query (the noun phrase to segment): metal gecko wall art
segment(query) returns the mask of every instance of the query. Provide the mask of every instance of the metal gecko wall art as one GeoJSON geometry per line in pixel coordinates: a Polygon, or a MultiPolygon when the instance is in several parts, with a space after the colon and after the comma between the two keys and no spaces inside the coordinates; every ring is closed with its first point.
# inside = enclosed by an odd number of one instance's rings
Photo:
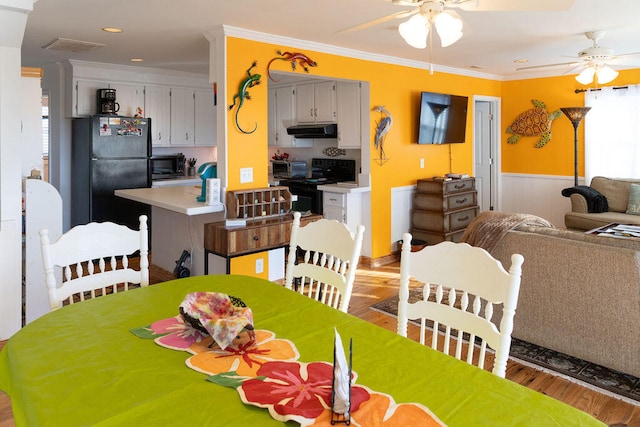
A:
{"type": "Polygon", "coordinates": [[[278,49],[277,54],[280,56],[272,58],[269,62],[267,66],[267,75],[272,81],[277,82],[270,73],[270,67],[274,61],[287,61],[291,63],[291,67],[293,71],[297,71],[296,70],[298,63],[303,69],[307,73],[309,73],[309,67],[316,67],[318,64],[306,55],[302,53],[296,52],[282,52],[278,49]]]}
{"type": "Polygon", "coordinates": [[[261,74],[252,74],[250,70],[257,66],[257,61],[254,61],[251,66],[247,70],[247,77],[240,82],[238,92],[233,97],[233,104],[229,105],[228,109],[231,110],[237,105],[235,116],[235,123],[237,128],[244,134],[250,134],[256,131],[257,127],[257,122],[252,130],[248,131],[241,127],[238,121],[238,115],[241,108],[244,104],[244,101],[251,99],[248,89],[260,84],[261,74]]]}

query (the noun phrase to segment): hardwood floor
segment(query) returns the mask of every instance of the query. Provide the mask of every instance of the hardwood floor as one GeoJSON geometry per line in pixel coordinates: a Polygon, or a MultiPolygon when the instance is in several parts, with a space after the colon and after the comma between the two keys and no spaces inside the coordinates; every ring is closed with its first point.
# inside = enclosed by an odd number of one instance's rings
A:
{"type": "MultiPolygon", "coordinates": [[[[597,392],[564,379],[509,360],[506,375],[507,379],[547,395],[588,413],[610,426],[620,427],[625,426],[640,426],[640,405],[634,405],[597,392]]],[[[371,269],[362,267],[358,271],[350,306],[350,313],[386,329],[395,330],[396,326],[395,318],[370,309],[370,305],[398,294],[399,283],[399,263],[371,269]]],[[[15,426],[8,396],[0,392],[0,427],[15,426]]],[[[172,274],[152,266],[150,270],[150,283],[156,283],[173,279],[172,274]]],[[[414,338],[418,328],[410,328],[409,336],[414,338]]],[[[0,342],[0,349],[4,346],[5,342],[0,342]]]]}

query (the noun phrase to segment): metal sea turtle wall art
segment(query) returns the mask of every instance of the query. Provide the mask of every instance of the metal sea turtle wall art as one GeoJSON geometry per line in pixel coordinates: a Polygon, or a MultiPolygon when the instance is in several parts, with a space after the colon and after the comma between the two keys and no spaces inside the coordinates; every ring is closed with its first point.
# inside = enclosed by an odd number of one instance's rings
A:
{"type": "Polygon", "coordinates": [[[541,136],[534,146],[536,148],[542,148],[551,140],[551,122],[562,115],[561,110],[556,110],[550,113],[548,111],[545,103],[535,99],[531,101],[535,108],[527,110],[518,116],[510,126],[505,131],[514,134],[507,139],[508,144],[516,144],[522,136],[541,136]]]}

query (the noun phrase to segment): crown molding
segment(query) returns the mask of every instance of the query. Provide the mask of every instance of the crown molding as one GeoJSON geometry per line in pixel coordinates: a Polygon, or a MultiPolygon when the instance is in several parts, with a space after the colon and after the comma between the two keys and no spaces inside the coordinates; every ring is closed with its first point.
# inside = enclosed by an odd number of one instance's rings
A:
{"type": "MultiPolygon", "coordinates": [[[[276,35],[225,25],[221,28],[223,34],[227,36],[240,38],[273,44],[290,46],[295,48],[311,50],[346,57],[419,69],[430,70],[430,65],[428,62],[409,60],[388,55],[377,54],[331,45],[276,35]]],[[[472,70],[461,69],[433,64],[433,71],[438,72],[500,81],[504,78],[499,75],[484,73],[472,70]]],[[[218,29],[214,29],[208,34],[220,34],[218,29]]]]}

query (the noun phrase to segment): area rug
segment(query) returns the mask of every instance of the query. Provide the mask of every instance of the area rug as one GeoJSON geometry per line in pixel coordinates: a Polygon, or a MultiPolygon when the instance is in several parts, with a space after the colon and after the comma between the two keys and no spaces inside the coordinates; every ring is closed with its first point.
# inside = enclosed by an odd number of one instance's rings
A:
{"type": "MultiPolygon", "coordinates": [[[[527,365],[571,379],[575,379],[583,383],[594,387],[608,394],[614,394],[629,399],[634,403],[640,403],[640,378],[611,369],[520,340],[513,338],[510,353],[510,358],[517,362],[522,362],[527,365]]],[[[398,295],[372,305],[370,308],[388,315],[397,317],[398,295]]],[[[409,302],[414,302],[422,299],[422,289],[410,289],[409,302]]]]}

